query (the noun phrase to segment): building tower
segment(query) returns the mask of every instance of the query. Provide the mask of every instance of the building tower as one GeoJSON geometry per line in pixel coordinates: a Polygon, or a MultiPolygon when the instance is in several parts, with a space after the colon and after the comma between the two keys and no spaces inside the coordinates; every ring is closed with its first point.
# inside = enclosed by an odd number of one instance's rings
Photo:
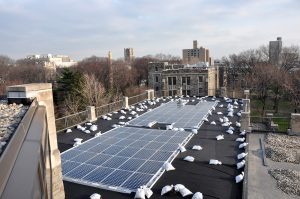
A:
{"type": "Polygon", "coordinates": [[[209,49],[202,47],[203,46],[198,47],[198,43],[197,40],[193,40],[193,48],[191,49],[184,49],[182,50],[183,64],[196,64],[200,62],[204,62],[205,63],[209,66],[213,65],[213,60],[210,56],[209,49]]]}
{"type": "Polygon", "coordinates": [[[282,50],[282,39],[283,38],[279,37],[278,36],[276,41],[270,41],[269,44],[269,63],[274,65],[279,66],[281,62],[281,58],[280,58],[282,50]]]}
{"type": "Polygon", "coordinates": [[[124,58],[126,62],[132,62],[134,59],[134,53],[133,48],[124,48],[124,58]]]}
{"type": "Polygon", "coordinates": [[[109,88],[113,88],[113,74],[112,59],[112,54],[110,50],[108,53],[108,71],[109,75],[108,73],[109,77],[109,88]]]}

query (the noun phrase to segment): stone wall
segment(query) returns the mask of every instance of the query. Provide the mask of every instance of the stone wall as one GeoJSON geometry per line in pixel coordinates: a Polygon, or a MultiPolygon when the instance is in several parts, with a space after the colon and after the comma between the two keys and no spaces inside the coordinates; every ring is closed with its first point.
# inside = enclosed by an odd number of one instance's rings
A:
{"type": "Polygon", "coordinates": [[[292,113],[291,116],[291,132],[292,134],[300,136],[300,114],[292,113]]]}

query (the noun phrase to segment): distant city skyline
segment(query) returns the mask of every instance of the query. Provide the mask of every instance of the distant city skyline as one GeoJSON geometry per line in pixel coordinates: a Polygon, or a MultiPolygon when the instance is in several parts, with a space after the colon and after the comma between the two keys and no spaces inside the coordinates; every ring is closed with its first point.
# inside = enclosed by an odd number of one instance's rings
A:
{"type": "Polygon", "coordinates": [[[299,24],[300,18],[300,0],[254,0],[244,1],[234,0],[230,1],[220,0],[167,0],[163,1],[153,0],[132,0],[128,1],[114,0],[48,0],[44,1],[32,0],[0,0],[0,55],[6,55],[15,59],[23,58],[31,54],[63,54],[68,55],[76,61],[94,55],[102,57],[107,56],[108,50],[112,51],[113,59],[124,58],[124,48],[132,47],[136,57],[152,54],[163,53],[182,57],[182,49],[191,48],[192,40],[198,40],[198,45],[207,47],[214,58],[218,58],[262,45],[268,45],[269,41],[273,40],[278,36],[282,37],[283,45],[300,45],[300,28],[299,24]]]}

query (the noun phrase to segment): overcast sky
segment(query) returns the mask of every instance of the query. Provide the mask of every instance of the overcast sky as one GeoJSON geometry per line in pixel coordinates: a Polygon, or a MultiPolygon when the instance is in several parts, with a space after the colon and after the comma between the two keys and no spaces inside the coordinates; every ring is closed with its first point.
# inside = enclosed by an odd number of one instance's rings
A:
{"type": "Polygon", "coordinates": [[[275,40],[277,36],[282,36],[285,45],[300,45],[300,0],[0,0],[0,53],[15,58],[22,58],[29,54],[42,54],[46,53],[59,54],[65,54],[76,60],[93,55],[100,56],[106,56],[108,51],[111,50],[114,58],[123,57],[123,48],[128,47],[134,48],[136,56],[141,56],[149,54],[163,53],[181,56],[183,48],[192,48],[192,40],[197,40],[200,45],[210,49],[212,56],[217,58],[251,48],[255,48],[266,43],[271,40],[275,40]]]}

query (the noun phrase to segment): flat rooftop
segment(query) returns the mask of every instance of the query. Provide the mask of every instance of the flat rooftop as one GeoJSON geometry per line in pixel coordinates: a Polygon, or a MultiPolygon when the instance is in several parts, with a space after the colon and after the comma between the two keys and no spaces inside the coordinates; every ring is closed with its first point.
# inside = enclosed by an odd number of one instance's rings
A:
{"type": "MultiPolygon", "coordinates": [[[[238,133],[239,129],[235,128],[235,132],[232,136],[224,132],[229,128],[220,125],[219,118],[227,115],[227,103],[222,99],[218,99],[220,101],[213,114],[208,117],[209,122],[203,123],[198,131],[185,145],[187,151],[177,155],[171,163],[177,170],[165,172],[157,181],[152,188],[153,194],[152,198],[182,198],[174,193],[168,196],[160,196],[161,190],[163,186],[168,185],[183,184],[194,193],[199,191],[202,192],[205,198],[242,198],[242,183],[235,184],[235,176],[242,172],[236,169],[237,160],[236,155],[244,150],[238,149],[238,143],[234,140],[239,137],[238,133]],[[216,159],[221,161],[223,165],[209,165],[208,162],[211,159],[216,159]],[[187,156],[193,156],[196,160],[190,164],[182,159],[187,156]],[[204,149],[200,151],[190,150],[195,145],[199,145],[204,149]],[[216,141],[216,135],[224,134],[224,140],[216,141]],[[210,121],[215,121],[218,125],[211,125],[210,121]],[[223,112],[225,115],[218,115],[217,112],[223,112]],[[224,107],[218,107],[223,103],[224,107]]],[[[75,182],[64,181],[65,190],[66,194],[66,198],[88,198],[91,194],[96,193],[101,194],[103,198],[133,198],[134,193],[128,194],[116,192],[90,186],[74,183],[75,182]]],[[[73,128],[71,133],[62,133],[58,134],[58,145],[61,152],[71,148],[74,143],[74,138],[81,138],[85,141],[94,137],[94,132],[88,134],[73,128]]],[[[120,122],[119,118],[122,114],[119,112],[112,115],[112,120],[107,121],[99,118],[94,124],[98,125],[98,132],[100,129],[102,133],[106,132],[113,128],[112,125],[120,122]]],[[[151,108],[159,107],[161,103],[167,103],[170,99],[161,100],[154,105],[146,105],[151,108]]],[[[233,124],[240,119],[236,114],[230,120],[233,124]]],[[[194,103],[200,102],[199,98],[188,98],[189,101],[194,103]]],[[[216,102],[212,98],[208,97],[204,99],[210,103],[216,102]]],[[[241,105],[233,111],[236,112],[240,111],[241,105]]],[[[137,113],[140,115],[146,111],[137,113]]],[[[135,127],[139,129],[144,127],[135,127]]],[[[200,117],[199,122],[203,119],[200,117]]],[[[145,116],[150,113],[149,111],[145,116]]]]}

